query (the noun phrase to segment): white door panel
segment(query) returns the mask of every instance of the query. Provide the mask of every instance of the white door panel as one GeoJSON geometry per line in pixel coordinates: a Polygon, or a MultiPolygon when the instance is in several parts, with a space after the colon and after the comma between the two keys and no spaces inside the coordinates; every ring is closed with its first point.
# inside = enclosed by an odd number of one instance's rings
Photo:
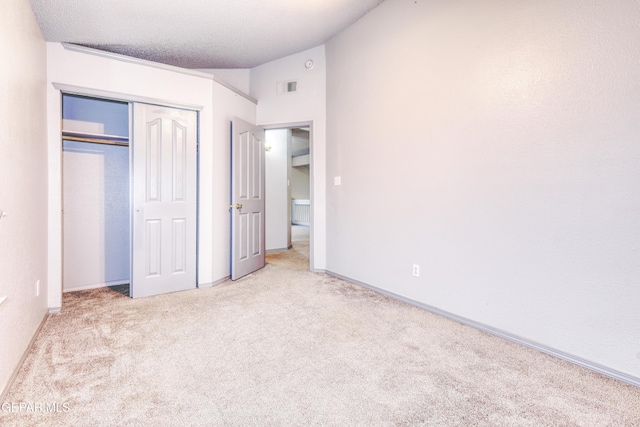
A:
{"type": "Polygon", "coordinates": [[[134,104],[133,175],[134,194],[133,199],[133,248],[131,296],[138,297],[196,288],[196,222],[197,112],[137,103],[134,104]]]}
{"type": "Polygon", "coordinates": [[[235,280],[265,266],[265,202],[264,195],[265,189],[264,129],[235,118],[232,122],[231,164],[231,279],[235,280]]]}

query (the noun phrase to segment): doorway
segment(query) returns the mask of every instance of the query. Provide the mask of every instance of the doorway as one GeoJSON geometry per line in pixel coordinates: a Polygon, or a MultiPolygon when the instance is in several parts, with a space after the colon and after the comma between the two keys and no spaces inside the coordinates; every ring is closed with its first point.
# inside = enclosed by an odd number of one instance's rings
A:
{"type": "Polygon", "coordinates": [[[311,124],[304,123],[290,126],[267,126],[265,133],[266,147],[267,225],[267,249],[270,253],[293,248],[306,252],[306,256],[310,258],[309,268],[311,269],[310,241],[311,237],[312,216],[311,190],[312,186],[311,155],[311,124]]]}

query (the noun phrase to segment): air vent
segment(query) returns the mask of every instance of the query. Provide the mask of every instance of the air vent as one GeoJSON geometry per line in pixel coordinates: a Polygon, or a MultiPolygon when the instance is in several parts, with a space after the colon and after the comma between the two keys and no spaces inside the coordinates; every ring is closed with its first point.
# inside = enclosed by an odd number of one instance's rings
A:
{"type": "Polygon", "coordinates": [[[289,81],[285,81],[279,82],[277,84],[277,92],[278,94],[282,94],[293,93],[297,91],[297,81],[293,80],[289,81]]]}

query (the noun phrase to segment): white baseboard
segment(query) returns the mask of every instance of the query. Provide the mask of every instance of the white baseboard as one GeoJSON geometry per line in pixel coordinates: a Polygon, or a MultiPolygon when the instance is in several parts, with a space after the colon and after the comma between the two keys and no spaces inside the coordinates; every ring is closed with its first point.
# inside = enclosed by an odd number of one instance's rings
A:
{"type": "Polygon", "coordinates": [[[38,327],[34,333],[22,356],[14,368],[11,375],[4,388],[0,393],[0,403],[5,401],[6,396],[14,382],[19,372],[34,344],[36,339],[48,318],[49,314],[45,314],[38,327]]]}
{"type": "Polygon", "coordinates": [[[640,387],[640,378],[618,371],[590,361],[514,335],[498,329],[454,314],[393,293],[341,275],[327,270],[326,274],[371,290],[397,300],[447,318],[504,339],[533,349],[569,362],[588,369],[635,386],[640,387]]]}
{"type": "Polygon", "coordinates": [[[78,287],[66,288],[63,289],[63,293],[84,290],[88,290],[111,286],[130,284],[130,279],[124,279],[122,280],[113,281],[107,282],[90,284],[77,286],[78,287]]]}
{"type": "Polygon", "coordinates": [[[197,288],[210,288],[218,285],[230,279],[230,276],[226,276],[216,281],[208,283],[200,284],[198,284],[197,288]]]}
{"type": "Polygon", "coordinates": [[[267,248],[266,253],[273,253],[286,251],[292,249],[293,247],[294,246],[290,245],[289,246],[285,248],[268,249],[267,248]]]}

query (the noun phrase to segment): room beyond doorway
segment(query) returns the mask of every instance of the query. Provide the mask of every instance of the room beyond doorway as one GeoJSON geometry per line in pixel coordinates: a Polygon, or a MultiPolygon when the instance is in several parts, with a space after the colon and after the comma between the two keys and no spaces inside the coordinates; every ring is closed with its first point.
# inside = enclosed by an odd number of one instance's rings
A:
{"type": "Polygon", "coordinates": [[[300,236],[296,234],[302,232],[306,237],[309,260],[309,268],[313,269],[313,251],[310,244],[313,239],[313,211],[312,196],[313,192],[312,165],[312,122],[291,125],[265,126],[265,141],[266,159],[265,163],[266,181],[266,248],[269,253],[291,249],[300,236]]]}
{"type": "Polygon", "coordinates": [[[292,246],[297,250],[303,252],[309,253],[310,231],[310,227],[302,225],[292,225],[291,228],[292,242],[292,246]]]}

